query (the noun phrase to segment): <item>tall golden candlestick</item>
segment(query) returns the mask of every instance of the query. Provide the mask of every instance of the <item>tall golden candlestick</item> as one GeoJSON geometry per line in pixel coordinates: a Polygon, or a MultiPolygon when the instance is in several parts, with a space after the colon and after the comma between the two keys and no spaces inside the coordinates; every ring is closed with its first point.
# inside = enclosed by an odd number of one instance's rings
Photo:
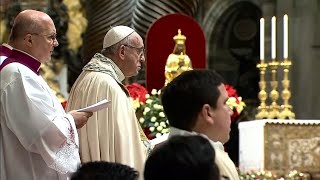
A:
{"type": "Polygon", "coordinates": [[[289,74],[289,69],[292,64],[290,60],[286,59],[281,63],[281,65],[284,69],[284,78],[282,81],[283,91],[282,89],[281,96],[283,100],[283,105],[281,105],[281,109],[280,116],[281,119],[294,119],[295,117],[295,113],[292,112],[292,107],[289,103],[289,100],[291,96],[291,93],[289,89],[290,85],[289,74]]]}
{"type": "Polygon", "coordinates": [[[277,90],[278,85],[277,76],[277,72],[279,64],[280,63],[276,61],[276,18],[277,17],[273,16],[271,22],[271,38],[272,36],[271,43],[271,51],[272,61],[268,64],[271,70],[272,76],[271,82],[270,82],[272,90],[270,91],[269,96],[270,97],[272,101],[270,106],[269,107],[269,111],[268,118],[272,119],[276,119],[279,118],[279,113],[280,107],[277,103],[278,97],[279,99],[279,94],[277,90]]]}
{"type": "Polygon", "coordinates": [[[260,79],[259,84],[260,90],[258,94],[258,97],[260,101],[260,105],[258,107],[258,113],[256,114],[256,118],[259,119],[264,119],[268,118],[268,107],[266,104],[266,102],[268,95],[266,91],[266,88],[265,73],[268,66],[268,64],[263,61],[257,65],[257,69],[258,67],[260,71],[260,79]]]}
{"type": "Polygon", "coordinates": [[[292,64],[292,63],[288,58],[288,16],[286,15],[284,15],[283,20],[284,40],[284,60],[281,64],[284,70],[284,78],[282,81],[283,91],[282,89],[281,96],[283,100],[283,105],[281,105],[281,109],[280,118],[285,119],[294,119],[295,117],[295,113],[292,112],[292,107],[289,103],[289,100],[291,96],[291,93],[289,89],[290,85],[289,74],[289,69],[292,64]]]}
{"type": "Polygon", "coordinates": [[[272,89],[269,94],[269,98],[270,97],[272,101],[270,106],[269,107],[269,113],[268,118],[272,119],[276,119],[279,118],[279,113],[280,107],[277,103],[277,101],[279,98],[279,93],[277,90],[278,85],[277,76],[277,71],[279,64],[280,63],[275,60],[271,60],[273,61],[268,64],[271,70],[272,76],[272,78],[270,84],[272,89]]]}
{"type": "Polygon", "coordinates": [[[264,119],[268,117],[268,107],[266,104],[266,100],[268,96],[267,97],[266,87],[265,74],[268,64],[267,65],[264,61],[264,22],[265,24],[264,18],[261,18],[260,21],[260,62],[257,66],[258,69],[259,67],[260,73],[260,79],[259,84],[260,90],[258,95],[259,101],[260,99],[260,104],[258,108],[258,113],[256,114],[256,118],[259,119],[264,119]]]}

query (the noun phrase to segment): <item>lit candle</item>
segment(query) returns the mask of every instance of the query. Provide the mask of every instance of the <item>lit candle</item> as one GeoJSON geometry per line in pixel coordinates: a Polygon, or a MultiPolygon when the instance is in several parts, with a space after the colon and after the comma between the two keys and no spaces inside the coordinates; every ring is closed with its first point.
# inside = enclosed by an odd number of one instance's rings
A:
{"type": "Polygon", "coordinates": [[[283,18],[283,35],[284,33],[283,37],[284,35],[283,44],[284,42],[283,47],[284,48],[283,51],[284,51],[283,54],[283,58],[286,59],[288,58],[288,16],[286,13],[283,18]]]}
{"type": "Polygon", "coordinates": [[[260,21],[260,60],[263,61],[264,61],[264,40],[265,42],[264,38],[265,34],[265,30],[264,28],[265,22],[264,18],[261,18],[260,21]]]}
{"type": "Polygon", "coordinates": [[[271,58],[274,60],[276,57],[276,18],[274,15],[271,20],[271,58]]]}

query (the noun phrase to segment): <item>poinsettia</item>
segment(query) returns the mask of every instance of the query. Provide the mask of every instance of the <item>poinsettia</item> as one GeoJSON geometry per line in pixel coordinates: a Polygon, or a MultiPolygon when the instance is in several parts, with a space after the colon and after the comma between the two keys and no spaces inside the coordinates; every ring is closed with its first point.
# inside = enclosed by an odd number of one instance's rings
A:
{"type": "Polygon", "coordinates": [[[153,89],[150,94],[148,92],[145,87],[141,85],[136,83],[131,84],[126,86],[127,87],[131,97],[133,100],[133,105],[142,128],[143,128],[146,135],[149,139],[154,139],[152,138],[158,137],[169,132],[169,126],[168,121],[163,111],[163,107],[160,101],[160,97],[161,91],[159,90],[153,89]]]}
{"type": "Polygon", "coordinates": [[[148,94],[148,92],[145,87],[137,83],[133,83],[131,84],[126,86],[129,92],[131,97],[135,100],[138,99],[140,102],[145,103],[146,101],[146,94],[148,94]]]}
{"type": "Polygon", "coordinates": [[[225,87],[228,93],[229,99],[228,98],[227,103],[229,106],[233,111],[233,115],[231,116],[231,120],[233,121],[237,119],[237,118],[241,113],[246,105],[245,104],[242,100],[242,99],[238,94],[236,90],[233,86],[226,84],[225,83],[225,87]]]}
{"type": "Polygon", "coordinates": [[[226,84],[225,83],[225,87],[228,93],[229,97],[233,97],[238,98],[238,95],[236,89],[234,89],[234,87],[230,85],[226,84]]]}
{"type": "Polygon", "coordinates": [[[133,106],[136,111],[139,110],[140,110],[144,107],[142,107],[146,102],[146,96],[148,93],[147,89],[143,86],[137,83],[131,83],[133,84],[126,85],[127,90],[128,89],[131,99],[132,97],[133,102],[133,106]]]}

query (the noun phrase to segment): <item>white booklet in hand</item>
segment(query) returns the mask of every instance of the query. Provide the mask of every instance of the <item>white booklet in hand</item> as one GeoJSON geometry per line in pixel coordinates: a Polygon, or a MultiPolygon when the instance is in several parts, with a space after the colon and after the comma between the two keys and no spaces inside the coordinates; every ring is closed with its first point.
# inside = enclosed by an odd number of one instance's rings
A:
{"type": "Polygon", "coordinates": [[[109,100],[103,99],[105,100],[100,101],[97,103],[89,106],[85,108],[79,109],[76,111],[81,112],[95,112],[103,109],[108,107],[111,103],[111,101],[109,100]]]}

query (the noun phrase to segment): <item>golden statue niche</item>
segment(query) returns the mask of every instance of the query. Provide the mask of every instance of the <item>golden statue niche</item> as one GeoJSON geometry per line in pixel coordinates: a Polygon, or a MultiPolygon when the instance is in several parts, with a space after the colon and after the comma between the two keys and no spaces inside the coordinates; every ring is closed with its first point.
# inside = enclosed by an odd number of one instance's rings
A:
{"type": "Polygon", "coordinates": [[[178,29],[178,34],[173,37],[173,39],[175,42],[175,46],[173,52],[168,56],[165,68],[165,78],[166,78],[165,82],[165,86],[169,83],[176,77],[185,71],[192,70],[192,64],[190,59],[186,53],[186,45],[185,47],[186,36],[182,35],[180,29],[178,29]]]}

